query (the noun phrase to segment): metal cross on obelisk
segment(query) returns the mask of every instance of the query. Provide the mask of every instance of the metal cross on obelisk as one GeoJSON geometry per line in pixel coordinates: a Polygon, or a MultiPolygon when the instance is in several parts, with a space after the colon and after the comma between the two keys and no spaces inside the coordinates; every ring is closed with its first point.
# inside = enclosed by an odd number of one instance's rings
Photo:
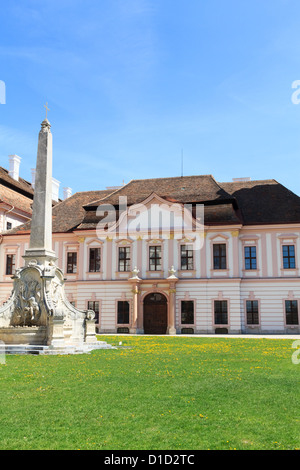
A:
{"type": "Polygon", "coordinates": [[[48,102],[45,103],[47,104],[43,106],[46,108],[46,120],[47,118],[47,113],[50,109],[48,107],[48,102]]]}

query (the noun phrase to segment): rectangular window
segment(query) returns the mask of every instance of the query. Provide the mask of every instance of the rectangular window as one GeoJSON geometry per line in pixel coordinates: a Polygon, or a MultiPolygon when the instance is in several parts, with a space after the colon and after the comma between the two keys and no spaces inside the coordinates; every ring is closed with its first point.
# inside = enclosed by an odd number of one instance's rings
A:
{"type": "Polygon", "coordinates": [[[226,261],[226,244],[214,244],[213,247],[213,259],[214,269],[226,269],[227,266],[226,261]]]}
{"type": "Polygon", "coordinates": [[[77,252],[68,252],[67,255],[67,273],[77,273],[77,252]]]}
{"type": "Polygon", "coordinates": [[[126,272],[130,271],[130,247],[119,247],[119,268],[118,266],[119,272],[126,272]]]}
{"type": "Polygon", "coordinates": [[[160,271],[161,269],[161,246],[150,246],[149,249],[149,270],[152,271],[160,271]]]}
{"type": "Polygon", "coordinates": [[[93,310],[95,313],[95,322],[98,323],[99,323],[99,301],[88,301],[88,308],[89,310],[93,310]]]}
{"type": "Polygon", "coordinates": [[[296,267],[295,258],[295,249],[294,245],[284,245],[282,246],[283,252],[283,268],[286,269],[293,269],[296,267]]]}
{"type": "Polygon", "coordinates": [[[90,248],[89,253],[89,272],[100,272],[101,264],[101,250],[98,246],[98,248],[90,248]]]}
{"type": "Polygon", "coordinates": [[[257,269],[256,252],[256,246],[246,246],[244,251],[245,255],[245,268],[246,270],[257,269]]]}
{"type": "Polygon", "coordinates": [[[248,325],[258,325],[259,323],[258,300],[247,300],[246,303],[247,324],[248,325]]]}
{"type": "Polygon", "coordinates": [[[7,254],[6,259],[6,275],[13,275],[15,272],[15,254],[7,254]]]}
{"type": "Polygon", "coordinates": [[[285,303],[286,324],[287,325],[297,325],[299,324],[298,313],[298,304],[297,300],[286,300],[285,303]]]}
{"type": "Polygon", "coordinates": [[[10,230],[12,227],[12,223],[11,222],[7,222],[6,227],[7,230],[10,230]]]}
{"type": "Polygon", "coordinates": [[[120,324],[129,324],[129,306],[130,306],[128,301],[118,301],[118,310],[117,315],[118,313],[117,323],[120,324]]]}
{"type": "Polygon", "coordinates": [[[225,300],[220,301],[218,300],[219,301],[214,301],[214,310],[215,324],[218,325],[227,325],[228,323],[227,301],[225,300]]]}
{"type": "Polygon", "coordinates": [[[194,324],[194,301],[181,301],[181,323],[184,324],[194,324]]]}
{"type": "Polygon", "coordinates": [[[181,245],[181,269],[184,270],[193,270],[193,249],[191,245],[181,245]]]}

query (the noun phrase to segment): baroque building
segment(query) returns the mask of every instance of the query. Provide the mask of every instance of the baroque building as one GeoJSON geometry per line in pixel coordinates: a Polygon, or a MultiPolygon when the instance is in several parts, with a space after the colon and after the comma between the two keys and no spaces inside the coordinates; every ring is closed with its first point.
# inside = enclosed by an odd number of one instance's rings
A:
{"type": "MultiPolygon", "coordinates": [[[[53,205],[53,248],[58,259],[57,264],[66,277],[65,288],[69,301],[79,309],[91,309],[96,312],[97,333],[177,334],[239,334],[292,334],[299,333],[300,268],[300,198],[275,180],[252,181],[247,179],[224,183],[217,182],[211,175],[134,180],[116,190],[79,192],[53,205]]],[[[30,232],[30,221],[4,233],[0,247],[0,300],[6,301],[11,290],[13,271],[22,265],[22,257],[28,247],[30,232]]]]}

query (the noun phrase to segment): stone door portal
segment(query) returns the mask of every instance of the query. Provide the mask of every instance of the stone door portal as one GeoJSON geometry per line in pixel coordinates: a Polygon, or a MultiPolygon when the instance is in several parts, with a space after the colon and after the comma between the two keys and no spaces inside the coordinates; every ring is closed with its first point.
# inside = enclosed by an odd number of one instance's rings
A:
{"type": "Polygon", "coordinates": [[[144,334],[166,334],[168,325],[168,306],[166,297],[160,293],[151,293],[146,296],[144,300],[144,334]]]}

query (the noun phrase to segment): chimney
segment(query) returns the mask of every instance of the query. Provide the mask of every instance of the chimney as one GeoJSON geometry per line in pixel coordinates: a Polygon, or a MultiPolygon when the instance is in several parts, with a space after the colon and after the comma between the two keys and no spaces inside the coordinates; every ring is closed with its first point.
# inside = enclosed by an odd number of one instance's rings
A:
{"type": "Polygon", "coordinates": [[[52,176],[52,199],[57,202],[59,199],[59,190],[60,182],[54,178],[52,176]]]}
{"type": "Polygon", "coordinates": [[[69,187],[64,187],[63,190],[63,198],[64,200],[68,198],[72,195],[72,189],[69,187]]]}
{"type": "Polygon", "coordinates": [[[17,155],[9,155],[9,174],[14,180],[19,181],[19,170],[21,159],[22,158],[17,155]]]}
{"type": "Polygon", "coordinates": [[[32,182],[31,184],[34,190],[35,185],[35,181],[36,169],[34,168],[35,169],[31,169],[32,182]]]}
{"type": "MultiPolygon", "coordinates": [[[[52,176],[52,200],[56,201],[56,203],[59,199],[59,190],[60,182],[54,178],[52,176]]],[[[31,183],[34,190],[35,187],[35,181],[36,173],[36,169],[31,169],[32,181],[31,183]]]]}

